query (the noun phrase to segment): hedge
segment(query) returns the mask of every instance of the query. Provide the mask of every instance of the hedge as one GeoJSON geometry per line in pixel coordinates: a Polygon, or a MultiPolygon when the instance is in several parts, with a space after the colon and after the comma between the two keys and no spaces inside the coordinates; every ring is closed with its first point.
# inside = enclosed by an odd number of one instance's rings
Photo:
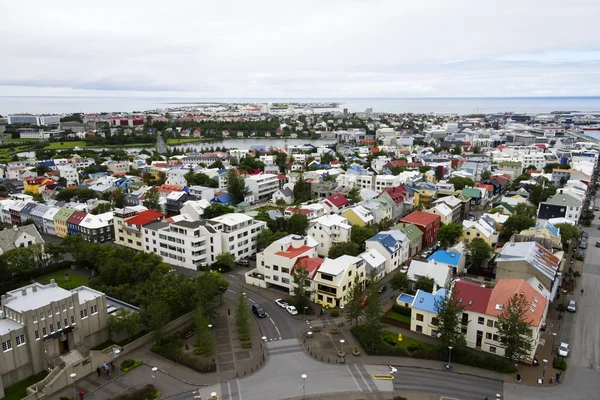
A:
{"type": "Polygon", "coordinates": [[[142,364],[142,361],[140,360],[127,359],[122,362],[120,366],[120,370],[125,373],[136,368],[142,364]]]}
{"type": "Polygon", "coordinates": [[[567,369],[567,363],[565,359],[560,357],[556,357],[553,362],[553,366],[555,369],[559,369],[563,371],[566,371],[567,369]]]}
{"type": "MultiPolygon", "coordinates": [[[[436,346],[432,347],[416,344],[407,348],[395,346],[396,342],[391,336],[382,332],[382,338],[381,343],[370,352],[366,351],[369,355],[394,356],[443,361],[447,361],[447,355],[446,350],[436,346]]],[[[506,359],[481,352],[472,349],[466,348],[458,352],[453,352],[453,361],[457,363],[495,371],[503,373],[514,373],[516,370],[515,366],[506,359]]],[[[361,325],[351,328],[351,332],[365,350],[370,347],[363,344],[369,342],[365,336],[365,332],[361,325]]]]}
{"type": "Polygon", "coordinates": [[[394,311],[391,311],[386,314],[384,318],[399,322],[410,326],[411,322],[411,317],[398,313],[394,311]]]}
{"type": "Polygon", "coordinates": [[[178,334],[172,334],[166,336],[152,346],[151,351],[170,360],[184,365],[202,373],[212,372],[216,372],[216,364],[213,362],[207,362],[195,356],[184,354],[181,352],[182,340],[178,334]]]}
{"type": "Polygon", "coordinates": [[[113,400],[148,400],[155,399],[160,397],[160,393],[154,385],[148,384],[143,387],[132,392],[126,393],[121,394],[114,397],[113,396],[113,400]]]}
{"type": "Polygon", "coordinates": [[[392,311],[401,315],[408,316],[410,320],[411,314],[411,308],[402,306],[397,304],[393,304],[392,309],[392,311]]]}

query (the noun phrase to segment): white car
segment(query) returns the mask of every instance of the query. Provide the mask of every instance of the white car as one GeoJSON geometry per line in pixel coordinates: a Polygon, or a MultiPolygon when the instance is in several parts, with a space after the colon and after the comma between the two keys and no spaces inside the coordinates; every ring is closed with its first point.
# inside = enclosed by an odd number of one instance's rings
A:
{"type": "Polygon", "coordinates": [[[276,299],[275,301],[277,305],[278,305],[282,308],[286,308],[289,304],[285,301],[282,299],[276,299]]]}
{"type": "Polygon", "coordinates": [[[288,312],[292,315],[297,315],[298,313],[297,309],[294,306],[288,305],[289,306],[285,307],[288,312]]]}
{"type": "Polygon", "coordinates": [[[577,304],[575,300],[570,300],[567,307],[567,311],[572,312],[576,312],[577,304]]]}
{"type": "Polygon", "coordinates": [[[561,342],[559,347],[558,348],[558,352],[559,356],[563,357],[567,357],[569,353],[570,348],[569,344],[565,343],[566,342],[561,342]]]}

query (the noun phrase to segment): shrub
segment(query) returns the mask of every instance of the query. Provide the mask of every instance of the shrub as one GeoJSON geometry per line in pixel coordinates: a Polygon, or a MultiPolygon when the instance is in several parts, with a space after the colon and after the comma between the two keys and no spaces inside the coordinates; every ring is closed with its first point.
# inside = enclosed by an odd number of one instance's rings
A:
{"type": "Polygon", "coordinates": [[[560,312],[565,312],[566,310],[566,306],[564,304],[560,303],[556,306],[556,310],[560,312]]]}
{"type": "Polygon", "coordinates": [[[67,396],[62,396],[58,399],[61,400],[72,400],[72,398],[67,396]]]}
{"type": "Polygon", "coordinates": [[[155,399],[157,393],[160,393],[154,385],[150,384],[134,391],[115,396],[112,400],[138,400],[155,399]]]}
{"type": "Polygon", "coordinates": [[[392,309],[392,311],[401,315],[408,316],[410,319],[411,315],[411,309],[407,307],[402,306],[397,304],[393,304],[392,309]]]}
{"type": "Polygon", "coordinates": [[[121,364],[120,369],[121,371],[126,373],[127,372],[131,370],[136,368],[142,364],[142,361],[140,360],[126,360],[121,364]],[[129,362],[127,366],[124,366],[125,362],[129,362]]]}
{"type": "Polygon", "coordinates": [[[340,316],[340,311],[335,309],[333,311],[332,309],[330,313],[331,317],[335,318],[340,316]]]}
{"type": "Polygon", "coordinates": [[[243,334],[240,334],[239,336],[239,340],[241,341],[245,341],[250,340],[250,335],[247,333],[243,334]]]}
{"type": "Polygon", "coordinates": [[[312,330],[315,332],[317,332],[321,330],[321,327],[318,325],[314,325],[316,326],[312,326],[312,330]]]}
{"type": "Polygon", "coordinates": [[[334,328],[331,328],[331,332],[332,334],[336,334],[338,333],[338,329],[336,327],[332,327],[334,328]]]}
{"type": "Polygon", "coordinates": [[[252,343],[250,342],[244,342],[243,344],[242,342],[242,346],[241,344],[242,349],[247,349],[252,348],[252,343]]]}
{"type": "Polygon", "coordinates": [[[560,357],[556,357],[553,362],[553,366],[555,369],[559,369],[563,371],[566,371],[567,369],[567,363],[565,359],[560,357]]]}

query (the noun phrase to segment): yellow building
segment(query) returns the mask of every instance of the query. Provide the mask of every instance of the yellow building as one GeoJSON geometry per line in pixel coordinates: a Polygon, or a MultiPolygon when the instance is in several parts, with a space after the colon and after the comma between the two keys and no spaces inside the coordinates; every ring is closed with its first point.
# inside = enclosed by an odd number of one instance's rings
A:
{"type": "Polygon", "coordinates": [[[40,194],[40,188],[44,189],[46,185],[54,183],[54,180],[44,177],[28,177],[30,178],[25,178],[24,183],[24,192],[30,192],[34,194],[40,194]]]}
{"type": "Polygon", "coordinates": [[[359,205],[346,210],[340,215],[346,218],[352,226],[353,225],[363,227],[372,225],[374,222],[374,217],[371,211],[362,206],[359,205]]]}
{"type": "Polygon", "coordinates": [[[490,247],[494,248],[498,242],[499,236],[499,232],[485,221],[481,219],[478,221],[473,221],[463,220],[463,232],[461,237],[461,241],[465,244],[469,244],[472,240],[476,238],[480,238],[484,240],[490,247]]]}
{"type": "Polygon", "coordinates": [[[325,307],[339,307],[344,305],[356,277],[358,275],[359,279],[359,283],[363,288],[366,279],[365,268],[365,262],[362,258],[344,255],[334,259],[326,258],[319,268],[314,278],[314,302],[325,307]]]}
{"type": "Polygon", "coordinates": [[[63,207],[55,214],[54,218],[55,234],[59,237],[64,237],[68,236],[67,221],[76,210],[67,207],[63,207]]]}

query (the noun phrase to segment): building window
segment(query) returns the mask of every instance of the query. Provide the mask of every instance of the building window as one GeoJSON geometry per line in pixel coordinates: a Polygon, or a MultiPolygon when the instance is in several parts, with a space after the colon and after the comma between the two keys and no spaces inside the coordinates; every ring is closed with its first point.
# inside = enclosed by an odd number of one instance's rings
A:
{"type": "Polygon", "coordinates": [[[286,278],[283,278],[282,277],[281,282],[285,284],[289,284],[290,282],[290,280],[286,278]]]}
{"type": "Polygon", "coordinates": [[[478,317],[478,324],[483,325],[484,323],[484,319],[485,321],[484,317],[478,317]]]}
{"type": "Polygon", "coordinates": [[[499,336],[495,334],[494,334],[492,338],[494,341],[499,341],[499,336]]]}
{"type": "Polygon", "coordinates": [[[489,327],[493,327],[493,320],[489,319],[487,321],[487,326],[489,327]]]}
{"type": "Polygon", "coordinates": [[[417,313],[416,315],[416,319],[417,321],[421,321],[422,323],[423,319],[423,314],[421,314],[417,313]]]}
{"type": "Polygon", "coordinates": [[[52,324],[50,324],[50,333],[54,333],[54,325],[52,324]]]}
{"type": "Polygon", "coordinates": [[[59,321],[56,322],[57,326],[57,330],[61,330],[62,329],[61,326],[61,322],[59,321]]]}
{"type": "Polygon", "coordinates": [[[273,269],[274,271],[278,271],[279,269],[280,268],[276,265],[273,265],[273,269]]]}
{"type": "Polygon", "coordinates": [[[5,353],[6,352],[12,349],[12,347],[11,340],[6,340],[8,341],[2,342],[2,349],[5,353]]]}
{"type": "Polygon", "coordinates": [[[45,319],[45,315],[44,311],[40,311],[40,319],[43,320],[45,319]]]}
{"type": "Polygon", "coordinates": [[[16,336],[16,340],[17,346],[20,346],[25,344],[25,337],[22,333],[22,335],[18,335],[16,336]]]}
{"type": "Polygon", "coordinates": [[[87,318],[87,309],[83,309],[81,310],[80,311],[80,315],[81,319],[83,319],[87,318]]]}
{"type": "Polygon", "coordinates": [[[65,328],[68,327],[68,320],[66,317],[64,320],[64,326],[65,328]]]}
{"type": "Polygon", "coordinates": [[[490,353],[494,353],[495,355],[496,351],[496,347],[492,346],[491,345],[489,349],[490,353]]]}
{"type": "Polygon", "coordinates": [[[492,334],[488,332],[487,334],[486,332],[486,339],[491,340],[492,338],[492,334]]]}
{"type": "Polygon", "coordinates": [[[90,309],[92,315],[97,313],[98,311],[97,305],[93,305],[90,309]]]}
{"type": "Polygon", "coordinates": [[[39,340],[40,339],[39,330],[35,330],[35,336],[36,340],[39,340]]]}
{"type": "Polygon", "coordinates": [[[71,316],[71,324],[74,325],[75,323],[75,317],[73,316],[71,316]]]}
{"type": "Polygon", "coordinates": [[[286,268],[282,267],[281,270],[282,273],[284,273],[288,274],[290,272],[289,269],[290,268],[286,268]]]}
{"type": "Polygon", "coordinates": [[[423,329],[421,325],[416,325],[416,332],[422,333],[423,331],[423,329]]]}
{"type": "Polygon", "coordinates": [[[46,327],[43,327],[42,329],[42,333],[44,337],[47,336],[47,332],[46,327]]]}

